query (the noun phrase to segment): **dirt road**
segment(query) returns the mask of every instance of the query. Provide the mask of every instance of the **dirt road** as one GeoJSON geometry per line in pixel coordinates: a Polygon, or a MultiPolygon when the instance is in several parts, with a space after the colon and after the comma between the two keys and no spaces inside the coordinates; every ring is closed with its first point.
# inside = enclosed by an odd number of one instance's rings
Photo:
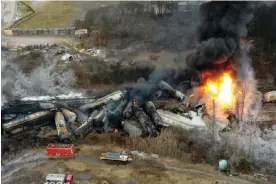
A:
{"type": "Polygon", "coordinates": [[[62,43],[62,38],[54,37],[39,37],[41,36],[33,37],[23,36],[19,36],[17,37],[6,37],[7,41],[8,42],[13,43],[17,45],[22,45],[39,44],[49,44],[58,43],[62,43]]]}
{"type": "Polygon", "coordinates": [[[221,183],[234,184],[253,184],[264,183],[249,181],[235,177],[227,177],[216,171],[211,166],[202,164],[196,165],[180,163],[179,161],[167,158],[160,158],[155,160],[151,159],[145,159],[134,157],[133,161],[126,165],[110,165],[98,159],[100,153],[107,151],[122,151],[123,149],[119,147],[114,147],[114,145],[94,145],[82,144],[79,148],[77,155],[74,159],[63,160],[57,159],[53,160],[49,160],[44,149],[26,151],[20,156],[7,163],[2,168],[2,183],[4,184],[19,183],[26,184],[43,182],[48,173],[71,173],[74,175],[76,184],[100,183],[127,184],[142,184],[146,183],[157,184],[179,184],[183,183],[188,184],[214,184],[217,180],[221,183]]]}

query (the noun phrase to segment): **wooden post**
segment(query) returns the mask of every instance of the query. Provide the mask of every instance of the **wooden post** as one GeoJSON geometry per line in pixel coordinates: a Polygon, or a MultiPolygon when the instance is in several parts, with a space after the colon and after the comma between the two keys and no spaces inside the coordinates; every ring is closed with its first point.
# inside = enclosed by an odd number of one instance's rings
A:
{"type": "Polygon", "coordinates": [[[215,129],[216,119],[216,115],[215,100],[215,95],[213,95],[213,122],[212,129],[213,133],[212,131],[213,135],[213,142],[215,139],[215,129]]]}

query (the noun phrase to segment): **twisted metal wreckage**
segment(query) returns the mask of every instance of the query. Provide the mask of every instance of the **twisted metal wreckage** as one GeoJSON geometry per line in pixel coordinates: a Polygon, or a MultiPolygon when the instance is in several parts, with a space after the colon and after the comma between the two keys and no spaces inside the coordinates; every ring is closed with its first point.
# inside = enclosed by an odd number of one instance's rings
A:
{"type": "MultiPolygon", "coordinates": [[[[197,121],[196,123],[185,117],[159,109],[157,110],[154,104],[151,100],[154,93],[150,93],[150,97],[143,96],[139,96],[137,92],[133,93],[134,88],[127,88],[123,91],[116,91],[99,99],[91,98],[67,98],[49,97],[46,99],[42,97],[28,97],[12,102],[2,110],[2,129],[7,136],[12,136],[27,131],[32,130],[36,127],[47,126],[55,122],[58,138],[63,142],[70,140],[71,136],[83,137],[93,130],[100,132],[124,132],[130,135],[143,136],[158,136],[162,127],[171,126],[175,126],[186,129],[193,128],[205,128],[206,124],[202,121],[197,121]]],[[[185,96],[183,93],[173,88],[163,80],[157,83],[154,89],[159,90],[180,101],[184,100],[185,96]]]]}

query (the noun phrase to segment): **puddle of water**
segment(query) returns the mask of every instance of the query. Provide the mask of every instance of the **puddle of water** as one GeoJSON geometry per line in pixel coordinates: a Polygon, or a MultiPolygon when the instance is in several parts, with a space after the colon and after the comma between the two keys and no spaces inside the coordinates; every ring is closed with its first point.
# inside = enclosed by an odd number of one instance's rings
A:
{"type": "Polygon", "coordinates": [[[104,165],[104,162],[101,162],[99,161],[95,158],[87,156],[77,156],[75,159],[80,161],[88,163],[92,165],[97,165],[95,166],[100,165],[104,165]]]}

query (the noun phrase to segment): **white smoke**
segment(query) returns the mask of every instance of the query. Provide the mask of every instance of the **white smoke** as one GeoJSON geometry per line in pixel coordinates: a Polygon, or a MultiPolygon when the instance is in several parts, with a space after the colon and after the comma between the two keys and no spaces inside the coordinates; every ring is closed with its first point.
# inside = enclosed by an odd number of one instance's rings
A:
{"type": "MultiPolygon", "coordinates": [[[[230,132],[222,133],[220,137],[217,133],[214,139],[219,143],[217,148],[215,144],[212,145],[215,150],[220,148],[225,147],[231,161],[231,159],[237,159],[243,155],[247,157],[251,162],[256,172],[261,172],[264,174],[269,173],[271,174],[276,173],[276,126],[268,129],[261,130],[258,125],[262,108],[262,94],[258,91],[257,86],[257,81],[255,77],[254,71],[251,65],[251,60],[246,51],[242,49],[241,55],[238,59],[239,62],[238,79],[240,83],[240,88],[241,94],[234,94],[239,96],[237,101],[238,105],[238,112],[234,115],[239,119],[239,123],[237,127],[233,128],[230,132]]],[[[212,131],[204,133],[202,141],[208,141],[207,137],[211,135],[214,136],[212,131]]],[[[219,120],[218,116],[215,117],[219,120]]]]}
{"type": "Polygon", "coordinates": [[[257,86],[257,82],[254,71],[251,65],[251,60],[246,51],[242,48],[241,54],[238,59],[235,59],[239,62],[236,63],[237,67],[237,75],[238,73],[237,79],[234,80],[232,85],[233,89],[233,94],[236,101],[231,106],[226,108],[223,103],[221,105],[219,100],[216,96],[214,97],[212,93],[208,93],[204,94],[203,100],[205,101],[206,105],[206,109],[210,116],[215,116],[217,120],[225,121],[229,114],[229,111],[235,114],[237,118],[241,121],[255,121],[259,118],[261,110],[262,104],[262,94],[258,91],[257,86]],[[215,100],[211,100],[215,98],[215,100]]]}
{"type": "Polygon", "coordinates": [[[62,71],[58,71],[56,65],[58,61],[56,57],[52,55],[48,54],[38,58],[42,60],[42,64],[38,66],[30,73],[23,73],[22,69],[17,65],[12,62],[8,59],[3,58],[1,63],[2,83],[1,87],[2,91],[1,98],[2,96],[2,106],[9,99],[25,97],[30,96],[36,96],[47,95],[56,96],[62,94],[67,94],[71,92],[75,92],[72,86],[75,84],[75,78],[74,74],[72,70],[62,71]]]}
{"type": "Polygon", "coordinates": [[[242,48],[242,53],[240,58],[240,62],[241,66],[239,73],[239,79],[241,80],[242,94],[239,100],[240,105],[239,108],[239,113],[238,113],[240,121],[238,129],[232,131],[229,138],[230,143],[236,148],[236,152],[241,152],[245,153],[254,166],[260,169],[262,168],[264,172],[272,171],[276,172],[276,125],[270,129],[265,129],[263,132],[257,125],[257,121],[260,116],[261,112],[262,104],[262,94],[258,91],[257,86],[257,82],[254,71],[251,64],[251,59],[244,48],[242,48]]]}
{"type": "Polygon", "coordinates": [[[44,101],[48,100],[63,99],[68,99],[81,98],[85,98],[85,94],[84,96],[83,93],[75,93],[71,91],[69,94],[63,94],[55,96],[31,96],[25,97],[20,100],[25,101],[44,101]]]}
{"type": "Polygon", "coordinates": [[[208,159],[212,159],[213,161],[217,161],[218,157],[226,159],[229,159],[231,169],[234,169],[235,165],[238,163],[240,158],[246,157],[252,164],[253,168],[253,172],[272,175],[275,176],[276,170],[276,128],[275,124],[272,128],[262,130],[257,126],[253,123],[244,121],[245,122],[240,122],[239,126],[235,128],[229,132],[215,132],[211,129],[208,129],[204,132],[200,132],[200,135],[198,134],[193,135],[194,139],[199,141],[203,145],[209,145],[206,153],[208,156],[208,149],[213,150],[211,154],[208,159]]]}
{"type": "Polygon", "coordinates": [[[272,171],[276,171],[276,125],[271,129],[266,129],[262,131],[257,127],[247,122],[242,122],[238,130],[230,133],[229,140],[232,148],[237,152],[244,153],[249,159],[253,164],[253,166],[258,167],[258,169],[262,168],[267,171],[266,169],[272,171]]]}
{"type": "Polygon", "coordinates": [[[238,99],[237,102],[239,106],[237,115],[240,120],[248,121],[250,120],[252,121],[257,119],[260,113],[260,112],[262,105],[262,95],[257,89],[257,80],[256,80],[254,71],[251,65],[251,60],[247,53],[245,49],[242,49],[242,53],[240,59],[239,57],[240,64],[240,68],[238,73],[239,75],[238,77],[240,81],[241,86],[240,87],[241,93],[242,94],[238,95],[238,99]]]}

